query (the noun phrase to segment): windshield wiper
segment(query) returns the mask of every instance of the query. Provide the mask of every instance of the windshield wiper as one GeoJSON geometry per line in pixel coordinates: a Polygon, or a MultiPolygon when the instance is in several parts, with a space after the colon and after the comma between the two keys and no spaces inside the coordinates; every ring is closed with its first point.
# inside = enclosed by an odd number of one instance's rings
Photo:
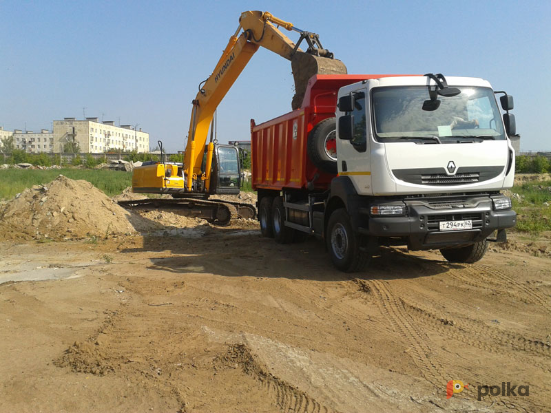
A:
{"type": "Polygon", "coordinates": [[[430,141],[434,141],[439,144],[441,144],[442,143],[439,138],[440,137],[434,136],[423,136],[421,137],[401,137],[398,139],[403,140],[417,140],[430,141]]]}
{"type": "Polygon", "coordinates": [[[482,135],[478,136],[473,136],[473,138],[475,138],[485,140],[495,140],[495,137],[490,135],[482,135]]]}
{"type": "Polygon", "coordinates": [[[454,136],[454,138],[468,139],[472,139],[491,140],[495,140],[495,137],[490,135],[472,135],[474,136],[468,135],[470,136],[454,136]]]}

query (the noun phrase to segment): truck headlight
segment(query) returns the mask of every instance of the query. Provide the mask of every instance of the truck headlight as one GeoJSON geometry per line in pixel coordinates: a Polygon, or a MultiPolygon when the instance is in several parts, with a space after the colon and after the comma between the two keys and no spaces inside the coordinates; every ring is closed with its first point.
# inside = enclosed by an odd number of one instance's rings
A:
{"type": "Polygon", "coordinates": [[[381,216],[382,215],[394,215],[392,216],[401,215],[405,215],[405,206],[401,205],[379,205],[375,206],[371,206],[370,211],[371,215],[381,216]]]}
{"type": "Polygon", "coordinates": [[[507,197],[503,196],[501,197],[492,198],[493,202],[494,210],[501,210],[510,209],[512,206],[511,199],[507,197]]]}

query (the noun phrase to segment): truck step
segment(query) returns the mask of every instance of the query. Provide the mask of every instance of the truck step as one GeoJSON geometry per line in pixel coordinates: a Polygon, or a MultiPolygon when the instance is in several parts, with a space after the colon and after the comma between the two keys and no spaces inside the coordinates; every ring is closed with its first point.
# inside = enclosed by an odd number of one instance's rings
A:
{"type": "Polygon", "coordinates": [[[284,202],[284,207],[297,210],[304,211],[310,211],[310,205],[306,204],[300,204],[294,203],[284,202]]]}
{"type": "Polygon", "coordinates": [[[299,231],[308,233],[308,234],[312,233],[312,231],[309,227],[286,221],[285,222],[285,226],[292,228],[299,231]]]}

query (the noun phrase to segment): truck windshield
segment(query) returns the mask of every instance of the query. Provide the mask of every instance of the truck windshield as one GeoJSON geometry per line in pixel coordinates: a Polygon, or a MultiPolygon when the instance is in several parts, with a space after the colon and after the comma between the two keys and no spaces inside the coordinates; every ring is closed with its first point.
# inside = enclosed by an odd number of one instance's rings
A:
{"type": "Polygon", "coordinates": [[[441,103],[432,106],[438,106],[433,110],[427,110],[423,108],[424,102],[430,99],[427,86],[417,86],[415,87],[387,87],[373,88],[372,94],[373,121],[376,139],[382,142],[413,141],[427,143],[441,143],[470,142],[484,140],[505,140],[505,136],[500,112],[497,106],[493,92],[490,88],[476,87],[459,87],[461,93],[452,97],[448,97],[437,95],[437,100],[441,103]]]}

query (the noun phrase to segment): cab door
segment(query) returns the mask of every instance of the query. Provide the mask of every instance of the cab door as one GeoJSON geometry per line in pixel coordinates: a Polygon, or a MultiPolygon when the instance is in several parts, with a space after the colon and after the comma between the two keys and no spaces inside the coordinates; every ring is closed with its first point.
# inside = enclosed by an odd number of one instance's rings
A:
{"type": "Polygon", "coordinates": [[[344,139],[344,134],[338,131],[337,147],[338,161],[338,170],[339,176],[349,176],[359,194],[372,194],[371,180],[370,145],[369,132],[370,128],[369,103],[367,88],[362,88],[355,91],[351,92],[353,106],[351,111],[344,112],[340,112],[338,123],[339,130],[341,122],[340,116],[351,117],[344,120],[350,124],[350,136],[344,139]]]}
{"type": "Polygon", "coordinates": [[[212,179],[216,182],[215,186],[211,186],[217,194],[239,194],[240,190],[240,177],[239,156],[239,152],[237,147],[227,145],[226,147],[221,145],[216,147],[215,152],[215,158],[213,175],[212,179]]]}

